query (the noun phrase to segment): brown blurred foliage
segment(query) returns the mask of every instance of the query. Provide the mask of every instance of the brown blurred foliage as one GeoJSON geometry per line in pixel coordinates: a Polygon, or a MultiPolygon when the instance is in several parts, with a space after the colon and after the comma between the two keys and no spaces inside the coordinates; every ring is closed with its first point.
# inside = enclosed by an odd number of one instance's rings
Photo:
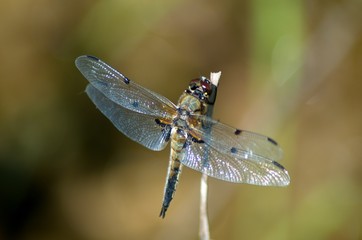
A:
{"type": "Polygon", "coordinates": [[[74,66],[74,60],[78,55],[89,54],[99,57],[142,85],[162,94],[175,102],[188,83],[189,79],[221,70],[222,74],[214,117],[230,125],[261,133],[277,139],[284,149],[285,157],[282,163],[289,171],[293,183],[287,188],[267,188],[232,184],[210,179],[209,207],[212,239],[361,239],[362,168],[362,93],[362,2],[357,0],[309,1],[190,1],[101,0],[83,1],[5,0],[0,3],[0,239],[63,239],[96,240],[131,239],[197,239],[198,225],[199,173],[185,168],[176,196],[164,220],[158,219],[169,152],[150,152],[120,134],[94,106],[83,92],[86,82],[74,66]]]}

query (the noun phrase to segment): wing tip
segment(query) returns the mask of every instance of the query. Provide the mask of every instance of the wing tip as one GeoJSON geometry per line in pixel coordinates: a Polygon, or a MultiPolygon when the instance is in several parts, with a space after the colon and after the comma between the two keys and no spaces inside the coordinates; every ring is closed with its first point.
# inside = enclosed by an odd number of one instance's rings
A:
{"type": "Polygon", "coordinates": [[[77,67],[80,66],[82,61],[85,60],[100,61],[100,59],[94,56],[90,55],[84,55],[77,57],[75,61],[75,64],[77,67]]]}
{"type": "Polygon", "coordinates": [[[284,166],[283,166],[279,163],[276,161],[272,161],[272,164],[279,168],[279,169],[284,170],[285,170],[284,166]]]}
{"type": "Polygon", "coordinates": [[[278,146],[278,143],[273,139],[269,137],[267,137],[267,140],[271,143],[276,146],[278,146]]]}
{"type": "Polygon", "coordinates": [[[94,61],[99,61],[100,59],[94,56],[90,55],[85,55],[83,56],[89,59],[96,60],[94,61]]]}
{"type": "Polygon", "coordinates": [[[289,185],[290,183],[290,177],[288,172],[283,165],[282,165],[276,161],[272,161],[272,164],[281,170],[285,175],[283,182],[282,180],[280,186],[283,187],[285,187],[289,185]]]}

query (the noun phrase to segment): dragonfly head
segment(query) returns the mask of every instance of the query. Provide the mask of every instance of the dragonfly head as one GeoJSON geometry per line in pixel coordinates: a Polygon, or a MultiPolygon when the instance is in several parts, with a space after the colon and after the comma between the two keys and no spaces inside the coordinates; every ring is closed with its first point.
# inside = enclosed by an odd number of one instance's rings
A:
{"type": "Polygon", "coordinates": [[[214,104],[215,100],[216,100],[217,86],[213,85],[206,77],[199,77],[201,78],[197,78],[190,81],[189,86],[186,92],[199,99],[199,100],[211,105],[214,104]]]}

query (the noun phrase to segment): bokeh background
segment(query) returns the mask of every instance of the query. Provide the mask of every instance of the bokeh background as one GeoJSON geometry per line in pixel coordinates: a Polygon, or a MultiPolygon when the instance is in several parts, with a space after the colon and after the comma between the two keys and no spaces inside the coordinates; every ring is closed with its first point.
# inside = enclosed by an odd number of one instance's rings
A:
{"type": "Polygon", "coordinates": [[[152,152],[131,141],[118,132],[112,125],[93,105],[84,92],[87,82],[76,69],[74,61],[78,55],[89,54],[99,57],[142,85],[159,93],[176,102],[190,79],[203,75],[208,76],[211,71],[222,71],[214,117],[232,126],[261,133],[277,140],[284,149],[285,156],[282,162],[291,175],[291,185],[286,188],[272,188],[235,184],[209,179],[209,214],[212,239],[361,239],[362,175],[362,6],[361,0],[291,1],[248,1],[228,0],[224,1],[110,0],[75,1],[67,0],[1,0],[0,6],[0,239],[48,239],[101,240],[136,239],[198,239],[199,173],[185,168],[175,197],[165,219],[158,218],[170,151],[152,152]]]}

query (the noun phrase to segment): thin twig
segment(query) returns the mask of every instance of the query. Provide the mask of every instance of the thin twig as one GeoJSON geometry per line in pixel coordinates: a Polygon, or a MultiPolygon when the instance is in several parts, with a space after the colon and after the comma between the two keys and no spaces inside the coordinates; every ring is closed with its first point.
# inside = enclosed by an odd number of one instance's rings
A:
{"type": "Polygon", "coordinates": [[[210,75],[210,79],[211,83],[215,85],[216,86],[218,86],[218,83],[221,75],[221,71],[217,72],[211,72],[210,75]]]}
{"type": "MultiPolygon", "coordinates": [[[[208,178],[206,174],[202,174],[200,188],[200,223],[199,234],[200,240],[210,240],[210,235],[208,218],[207,211],[207,201],[208,189],[207,178],[208,178]]],[[[216,73],[210,73],[210,79],[211,83],[217,86],[221,75],[221,71],[216,73]]],[[[210,114],[209,117],[211,117],[213,111],[212,110],[207,112],[211,113],[210,114]]],[[[207,107],[211,108],[214,106],[209,106],[207,107]]]]}
{"type": "Polygon", "coordinates": [[[209,240],[210,238],[209,225],[208,221],[207,208],[207,195],[208,189],[207,180],[207,176],[206,174],[202,174],[201,178],[200,195],[200,223],[199,234],[200,240],[209,240]]]}

